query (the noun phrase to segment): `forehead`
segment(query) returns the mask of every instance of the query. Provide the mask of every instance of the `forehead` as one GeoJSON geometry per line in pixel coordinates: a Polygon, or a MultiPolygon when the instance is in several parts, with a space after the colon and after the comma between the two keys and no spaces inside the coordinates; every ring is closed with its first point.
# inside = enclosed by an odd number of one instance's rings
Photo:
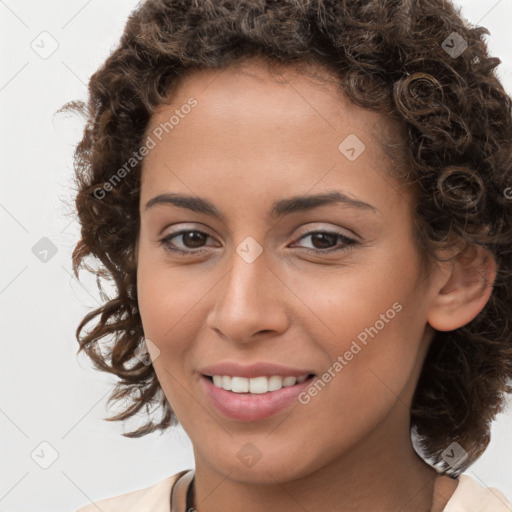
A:
{"type": "Polygon", "coordinates": [[[324,69],[303,64],[300,68],[289,64],[274,64],[270,68],[268,63],[258,58],[252,58],[221,69],[193,71],[181,78],[176,86],[169,95],[168,102],[157,107],[149,125],[155,127],[169,119],[169,112],[186,104],[189,98],[193,96],[198,102],[200,116],[203,123],[224,121],[235,126],[239,123],[255,122],[259,120],[261,124],[272,122],[267,128],[274,126],[277,118],[290,128],[299,123],[311,123],[312,128],[337,131],[341,122],[344,129],[352,128],[367,131],[375,126],[390,121],[379,114],[359,107],[351,103],[341,91],[342,87],[338,80],[324,69]]]}
{"type": "Polygon", "coordinates": [[[315,192],[339,187],[340,183],[360,197],[367,191],[380,186],[382,179],[390,181],[386,173],[388,167],[392,164],[375,137],[378,133],[391,132],[388,120],[379,114],[353,105],[341,92],[337,81],[321,70],[313,77],[290,66],[280,66],[271,70],[262,62],[256,59],[218,70],[203,70],[194,72],[182,79],[169,97],[169,103],[160,105],[152,117],[146,134],[155,138],[155,129],[161,138],[145,159],[142,183],[147,195],[164,192],[164,188],[179,188],[182,192],[199,194],[214,197],[225,190],[226,183],[241,193],[246,189],[254,198],[274,193],[285,195],[305,193],[317,184],[315,192]],[[347,158],[346,150],[353,146],[358,154],[355,160],[347,158]],[[192,98],[196,103],[193,108],[185,108],[192,98]],[[174,122],[168,122],[174,116],[174,122]]]}

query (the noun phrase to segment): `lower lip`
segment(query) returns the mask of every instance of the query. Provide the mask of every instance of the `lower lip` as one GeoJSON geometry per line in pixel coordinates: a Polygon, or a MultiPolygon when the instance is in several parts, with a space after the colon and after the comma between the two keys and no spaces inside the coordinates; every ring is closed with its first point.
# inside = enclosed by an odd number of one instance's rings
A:
{"type": "Polygon", "coordinates": [[[201,377],[206,394],[215,407],[227,418],[242,421],[254,421],[264,419],[290,406],[294,401],[298,401],[298,397],[310,384],[314,377],[310,377],[303,382],[290,386],[284,387],[279,390],[262,394],[238,393],[227,391],[214,385],[209,378],[202,376],[201,377]]]}

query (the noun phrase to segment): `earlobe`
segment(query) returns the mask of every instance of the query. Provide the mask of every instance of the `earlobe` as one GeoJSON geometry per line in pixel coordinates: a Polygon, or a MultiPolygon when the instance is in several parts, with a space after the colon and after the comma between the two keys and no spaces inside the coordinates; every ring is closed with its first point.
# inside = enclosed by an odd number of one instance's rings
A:
{"type": "Polygon", "coordinates": [[[448,277],[439,289],[430,306],[427,322],[435,329],[441,331],[451,331],[463,326],[472,321],[485,306],[492,292],[493,286],[497,271],[497,265],[494,257],[489,250],[479,245],[469,244],[465,250],[461,253],[447,266],[448,272],[448,277]]]}

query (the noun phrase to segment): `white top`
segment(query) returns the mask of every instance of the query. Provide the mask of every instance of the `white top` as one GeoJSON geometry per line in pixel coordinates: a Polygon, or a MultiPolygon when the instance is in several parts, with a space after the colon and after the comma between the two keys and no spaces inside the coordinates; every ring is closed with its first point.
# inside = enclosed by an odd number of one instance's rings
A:
{"type": "MultiPolygon", "coordinates": [[[[150,487],[130,492],[122,495],[104,499],[80,508],[77,512],[120,512],[187,512],[184,507],[176,507],[176,511],[171,511],[170,502],[172,489],[179,478],[193,470],[185,470],[170,476],[166,477],[150,487]]],[[[457,479],[459,483],[455,491],[442,512],[512,512],[512,506],[500,491],[492,487],[482,487],[478,482],[468,475],[461,474],[457,479]]]]}
{"type": "Polygon", "coordinates": [[[478,482],[468,475],[462,474],[458,478],[459,483],[454,493],[442,512],[507,512],[512,511],[512,505],[499,490],[493,487],[483,487],[478,482]]]}

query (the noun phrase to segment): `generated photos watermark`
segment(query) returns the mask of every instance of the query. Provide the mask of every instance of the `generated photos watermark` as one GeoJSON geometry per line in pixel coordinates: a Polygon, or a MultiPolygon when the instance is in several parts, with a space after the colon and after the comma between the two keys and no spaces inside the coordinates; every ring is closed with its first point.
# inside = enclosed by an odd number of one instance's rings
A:
{"type": "Polygon", "coordinates": [[[349,364],[349,362],[367,346],[369,341],[368,336],[372,339],[395,317],[396,313],[401,311],[403,307],[399,302],[395,302],[384,314],[381,314],[379,320],[376,321],[373,326],[366,328],[358,334],[357,341],[353,340],[349,350],[346,350],[343,355],[339,355],[336,361],[320,376],[311,383],[307,390],[299,394],[298,399],[301,404],[305,405],[309,403],[313,397],[317,396],[320,391],[324,389],[327,384],[349,364]]]}
{"type": "Polygon", "coordinates": [[[147,137],[145,143],[136,151],[132,155],[125,164],[121,167],[101,186],[94,190],[93,195],[96,199],[101,200],[105,198],[108,192],[111,192],[122,180],[128,174],[148,155],[150,151],[156,147],[158,143],[162,141],[164,134],[168,134],[172,130],[192,111],[192,108],[197,106],[198,102],[195,98],[191,97],[180,108],[175,110],[175,114],[171,115],[168,121],[160,123],[160,125],[153,129],[152,134],[147,137]]]}

